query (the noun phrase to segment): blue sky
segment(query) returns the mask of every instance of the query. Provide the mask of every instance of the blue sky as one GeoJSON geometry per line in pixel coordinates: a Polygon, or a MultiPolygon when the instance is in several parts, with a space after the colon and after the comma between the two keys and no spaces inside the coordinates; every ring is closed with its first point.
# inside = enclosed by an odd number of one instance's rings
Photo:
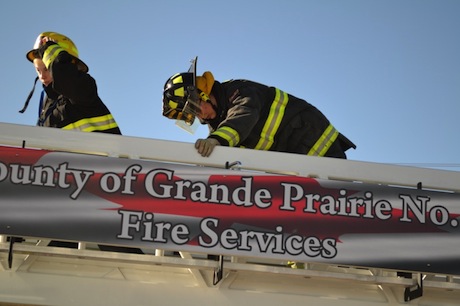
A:
{"type": "Polygon", "coordinates": [[[125,135],[193,143],[198,138],[207,137],[207,126],[200,126],[194,135],[189,134],[161,115],[162,88],[167,78],[177,72],[187,71],[191,58],[198,56],[198,75],[209,69],[219,81],[235,78],[244,78],[275,86],[308,101],[320,109],[340,131],[357,144],[357,149],[348,151],[348,158],[354,160],[444,168],[460,172],[460,148],[458,120],[460,107],[460,0],[299,0],[219,1],[215,0],[137,1],[57,1],[45,0],[39,1],[2,1],[0,5],[0,33],[3,38],[1,53],[3,64],[0,86],[3,108],[0,114],[0,122],[35,125],[40,92],[38,87],[26,113],[19,113],[36,77],[33,65],[24,57],[41,31],[56,31],[69,36],[77,45],[81,58],[90,68],[90,73],[97,81],[100,96],[111,110],[125,135]]]}

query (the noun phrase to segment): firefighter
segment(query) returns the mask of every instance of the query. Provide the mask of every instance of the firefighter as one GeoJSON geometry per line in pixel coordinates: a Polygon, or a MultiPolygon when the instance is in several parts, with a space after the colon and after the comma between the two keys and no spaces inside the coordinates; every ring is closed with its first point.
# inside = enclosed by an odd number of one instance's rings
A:
{"type": "Polygon", "coordinates": [[[33,94],[36,82],[40,80],[43,85],[43,90],[41,95],[37,125],[40,126],[87,132],[100,132],[116,134],[122,134],[113,116],[98,95],[96,82],[88,73],[88,67],[79,57],[77,48],[70,38],[55,32],[44,32],[39,34],[32,50],[26,53],[26,57],[34,66],[38,75],[35,81],[34,86],[27,99],[21,114],[25,111],[33,94]]]}
{"type": "Polygon", "coordinates": [[[179,73],[170,77],[164,85],[163,100],[163,115],[171,119],[182,120],[191,125],[196,117],[204,124],[209,125],[210,133],[206,139],[198,139],[195,144],[198,153],[207,158],[211,154],[215,146],[243,147],[252,149],[285,152],[346,159],[345,151],[356,146],[342,134],[338,132],[325,116],[315,107],[306,101],[291,95],[279,89],[248,80],[239,79],[222,82],[215,80],[212,73],[208,71],[201,76],[197,76],[194,72],[179,73]]]}
{"type": "MultiPolygon", "coordinates": [[[[96,82],[88,73],[88,66],[79,58],[77,48],[70,38],[55,32],[43,32],[37,36],[33,49],[26,53],[27,59],[34,64],[38,76],[21,112],[25,111],[33,94],[36,83],[39,79],[44,86],[40,100],[38,126],[50,127],[85,132],[101,132],[121,135],[121,132],[113,116],[98,95],[96,82]]],[[[142,254],[143,250],[136,248],[105,245],[98,244],[99,249],[105,251],[142,254]]],[[[57,241],[53,240],[47,245],[51,246],[77,248],[78,244],[74,242],[57,241]]]]}

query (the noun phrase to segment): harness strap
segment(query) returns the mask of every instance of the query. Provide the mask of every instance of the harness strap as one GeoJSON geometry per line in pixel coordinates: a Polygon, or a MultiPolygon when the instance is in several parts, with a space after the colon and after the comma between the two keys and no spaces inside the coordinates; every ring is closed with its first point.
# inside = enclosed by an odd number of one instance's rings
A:
{"type": "Polygon", "coordinates": [[[32,90],[30,92],[27,98],[23,107],[19,112],[22,113],[24,113],[26,110],[29,104],[30,100],[33,95],[37,81],[38,81],[39,77],[37,76],[35,79],[32,90]]]}

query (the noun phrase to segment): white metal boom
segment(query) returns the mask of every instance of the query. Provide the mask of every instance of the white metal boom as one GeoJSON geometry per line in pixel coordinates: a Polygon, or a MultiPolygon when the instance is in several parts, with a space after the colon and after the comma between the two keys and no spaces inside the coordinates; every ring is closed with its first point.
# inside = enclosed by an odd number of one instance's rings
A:
{"type": "MultiPolygon", "coordinates": [[[[297,304],[330,305],[338,302],[342,305],[394,305],[405,304],[404,293],[406,289],[416,287],[420,280],[408,270],[409,276],[404,277],[397,271],[307,263],[304,269],[290,269],[281,261],[234,257],[223,258],[223,280],[215,285],[213,278],[220,267],[218,262],[208,258],[207,254],[193,254],[163,250],[144,250],[146,254],[124,254],[100,251],[93,245],[82,242],[78,250],[46,246],[48,237],[26,237],[23,242],[14,244],[14,256],[9,265],[10,245],[6,236],[0,236],[0,303],[20,303],[30,305],[154,305],[158,304],[175,305],[182,303],[189,305],[264,305],[297,304]]],[[[210,158],[204,158],[196,153],[193,144],[188,143],[95,133],[82,133],[46,128],[0,123],[0,146],[8,146],[43,149],[135,159],[143,159],[216,168],[224,168],[231,164],[243,171],[247,170],[303,176],[344,181],[410,187],[414,188],[421,182],[424,188],[452,192],[460,192],[460,172],[308,156],[222,147],[217,147],[210,158]]],[[[410,305],[456,305],[460,299],[460,280],[457,276],[423,274],[423,296],[411,301],[410,305]]]]}

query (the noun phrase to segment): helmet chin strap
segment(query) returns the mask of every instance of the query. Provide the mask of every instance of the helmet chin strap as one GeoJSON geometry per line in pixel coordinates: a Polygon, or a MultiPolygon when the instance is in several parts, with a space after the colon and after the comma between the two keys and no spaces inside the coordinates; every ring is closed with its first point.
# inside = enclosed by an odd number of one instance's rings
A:
{"type": "Polygon", "coordinates": [[[210,96],[204,93],[201,94],[201,95],[204,100],[205,101],[211,105],[216,115],[216,118],[219,114],[218,113],[218,109],[217,105],[213,104],[211,99],[210,96]]]}
{"type": "Polygon", "coordinates": [[[200,90],[200,98],[204,101],[210,104],[212,107],[216,114],[217,116],[218,111],[217,106],[212,103],[212,101],[209,95],[205,93],[206,92],[200,90]]]}
{"type": "Polygon", "coordinates": [[[218,115],[218,109],[216,105],[214,105],[209,99],[208,103],[210,103],[212,107],[216,114],[216,118],[218,115]]]}

